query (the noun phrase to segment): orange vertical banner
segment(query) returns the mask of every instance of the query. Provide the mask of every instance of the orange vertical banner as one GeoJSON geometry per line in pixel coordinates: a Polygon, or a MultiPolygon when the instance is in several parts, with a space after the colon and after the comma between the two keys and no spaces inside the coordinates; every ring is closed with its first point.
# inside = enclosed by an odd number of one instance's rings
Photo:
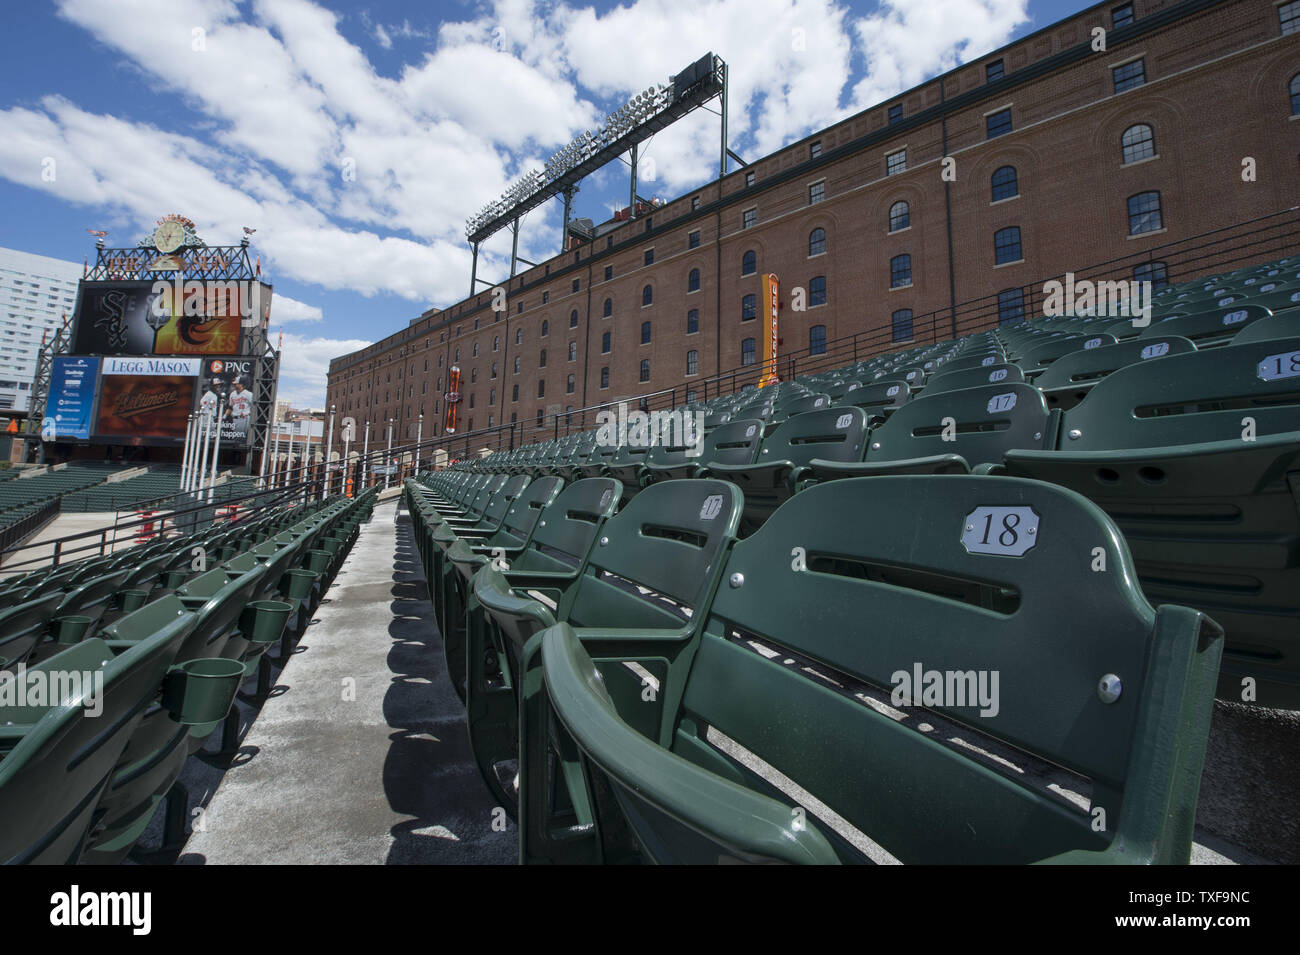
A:
{"type": "Polygon", "coordinates": [[[774,273],[768,273],[763,276],[763,290],[765,306],[766,330],[764,349],[763,370],[759,383],[760,387],[778,383],[777,364],[779,337],[779,279],[774,273]]]}
{"type": "Polygon", "coordinates": [[[444,426],[444,431],[449,434],[455,433],[457,426],[457,407],[460,400],[459,390],[461,381],[461,374],[458,366],[453,365],[449,372],[449,390],[444,396],[447,403],[444,426]]]}

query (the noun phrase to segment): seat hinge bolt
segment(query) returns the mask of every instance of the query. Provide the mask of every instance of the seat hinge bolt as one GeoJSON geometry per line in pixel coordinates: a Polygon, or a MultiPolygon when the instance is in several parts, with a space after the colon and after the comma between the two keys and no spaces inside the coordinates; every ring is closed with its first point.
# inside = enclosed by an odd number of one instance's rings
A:
{"type": "Polygon", "coordinates": [[[1122,683],[1120,678],[1112,673],[1108,673],[1099,680],[1098,687],[1098,695],[1102,702],[1108,704],[1116,702],[1122,693],[1122,683]]]}

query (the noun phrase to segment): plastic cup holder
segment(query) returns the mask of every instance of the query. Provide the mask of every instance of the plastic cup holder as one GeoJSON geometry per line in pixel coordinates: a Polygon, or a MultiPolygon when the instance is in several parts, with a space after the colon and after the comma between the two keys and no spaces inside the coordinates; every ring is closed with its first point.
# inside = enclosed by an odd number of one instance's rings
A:
{"type": "Polygon", "coordinates": [[[280,639],[294,609],[291,603],[279,600],[258,600],[248,604],[241,615],[239,626],[241,632],[251,644],[270,644],[280,639]]]}
{"type": "Polygon", "coordinates": [[[217,657],[189,660],[173,668],[169,673],[163,696],[163,704],[177,722],[189,727],[221,721],[228,712],[244,676],[244,667],[240,661],[217,657]]]}
{"type": "Polygon", "coordinates": [[[75,644],[84,639],[94,622],[94,618],[82,615],[68,615],[53,619],[53,629],[56,641],[60,644],[75,644]]]}

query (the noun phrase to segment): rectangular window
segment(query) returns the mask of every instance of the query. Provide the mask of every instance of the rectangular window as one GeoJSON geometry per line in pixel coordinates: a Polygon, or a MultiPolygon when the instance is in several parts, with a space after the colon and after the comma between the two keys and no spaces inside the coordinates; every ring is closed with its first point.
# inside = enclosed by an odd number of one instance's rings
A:
{"type": "Polygon", "coordinates": [[[1024,294],[1022,289],[1017,288],[1001,291],[998,296],[998,303],[999,323],[1007,323],[1019,321],[1025,318],[1024,294]]]}
{"type": "Polygon", "coordinates": [[[654,260],[654,249],[647,249],[644,253],[644,265],[649,266],[653,264],[654,260]]]}
{"type": "Polygon", "coordinates": [[[900,173],[906,170],[906,149],[886,155],[886,174],[889,175],[900,173]]]}
{"type": "Polygon", "coordinates": [[[986,64],[986,82],[993,82],[1000,79],[1005,75],[1004,70],[1004,61],[1000,59],[986,64]]]}
{"type": "Polygon", "coordinates": [[[613,270],[612,266],[606,266],[604,270],[604,280],[607,281],[611,280],[613,275],[613,270]]]}
{"type": "Polygon", "coordinates": [[[580,289],[580,279],[574,279],[571,284],[571,291],[576,294],[580,289]]]}
{"type": "Polygon", "coordinates": [[[701,235],[700,230],[695,230],[688,234],[688,248],[690,249],[699,248],[701,235]]]}
{"type": "Polygon", "coordinates": [[[820,157],[822,153],[822,145],[820,139],[810,144],[809,150],[811,160],[820,157]]]}
{"type": "Polygon", "coordinates": [[[1114,88],[1116,94],[1145,84],[1145,74],[1144,59],[1140,58],[1112,69],[1114,88]]]}
{"type": "Polygon", "coordinates": [[[601,368],[600,377],[600,388],[605,389],[609,387],[610,374],[608,365],[601,368]]]}
{"type": "Polygon", "coordinates": [[[823,181],[814,184],[809,187],[809,205],[820,203],[825,199],[825,182],[823,181]]]}
{"type": "Polygon", "coordinates": [[[756,209],[747,209],[742,214],[742,228],[747,229],[753,227],[756,223],[756,209]]]}
{"type": "Polygon", "coordinates": [[[1300,31],[1300,2],[1291,2],[1279,6],[1278,10],[1282,35],[1288,35],[1295,32],[1300,31]]]}
{"type": "Polygon", "coordinates": [[[1157,292],[1169,285],[1166,264],[1162,262],[1145,263],[1135,266],[1133,270],[1133,280],[1139,282],[1151,282],[1152,292],[1157,292]]]}
{"type": "Polygon", "coordinates": [[[991,139],[1010,132],[1012,128],[1011,110],[1008,108],[991,114],[986,117],[986,128],[987,138],[991,139]]]}
{"type": "Polygon", "coordinates": [[[889,125],[897,124],[903,117],[903,108],[901,104],[897,104],[889,107],[888,114],[888,121],[889,125]]]}
{"type": "Polygon", "coordinates": [[[1132,23],[1134,19],[1133,3],[1129,2],[1112,8],[1112,29],[1119,29],[1132,23]]]}
{"type": "Polygon", "coordinates": [[[892,337],[894,342],[909,341],[913,339],[913,314],[911,309],[901,309],[892,314],[892,337]]]}
{"type": "Polygon", "coordinates": [[[746,187],[751,187],[755,184],[756,176],[753,171],[747,171],[745,175],[745,183],[746,187]]]}
{"type": "Polygon", "coordinates": [[[700,199],[698,196],[691,198],[691,210],[695,211],[699,209],[700,199]]]}

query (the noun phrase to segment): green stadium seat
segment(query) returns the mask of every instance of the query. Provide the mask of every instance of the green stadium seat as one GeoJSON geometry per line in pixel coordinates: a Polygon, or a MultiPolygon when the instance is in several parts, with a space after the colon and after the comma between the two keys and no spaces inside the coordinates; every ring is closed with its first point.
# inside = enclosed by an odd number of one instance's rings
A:
{"type": "Polygon", "coordinates": [[[35,668],[43,673],[102,673],[102,691],[82,686],[81,694],[67,694],[48,706],[0,706],[0,735],[4,754],[0,769],[0,859],[7,863],[68,864],[78,862],[101,795],[110,780],[126,745],[144,714],[143,701],[151,699],[161,688],[177,648],[194,622],[194,616],[177,609],[165,626],[117,656],[102,639],[91,638],[66,649],[35,668]],[[91,695],[99,697],[92,708],[101,708],[94,718],[87,707],[91,695]]]}
{"type": "Polygon", "coordinates": [[[1149,600],[1195,606],[1212,615],[1225,628],[1226,640],[1220,692],[1225,699],[1242,700],[1244,680],[1254,681],[1259,704],[1300,708],[1300,591],[1294,586],[1300,563],[1300,407],[1300,338],[1254,342],[1166,357],[1120,368],[1098,383],[1081,403],[1064,413],[1055,450],[1010,450],[1006,456],[1006,472],[1070,487],[1095,501],[1112,516],[1126,536],[1149,600]]]}
{"type": "Polygon", "coordinates": [[[746,530],[759,526],[773,510],[799,490],[803,481],[813,476],[809,466],[814,459],[830,462],[851,462],[860,461],[866,444],[867,428],[866,413],[859,407],[839,407],[810,412],[789,419],[764,440],[758,456],[752,464],[729,464],[709,460],[704,474],[736,483],[744,493],[746,530]]]}
{"type": "Polygon", "coordinates": [[[1079,350],[1063,356],[1046,368],[1033,384],[1043,393],[1049,408],[1067,410],[1080,402],[1097,382],[1119,368],[1169,355],[1185,354],[1196,350],[1196,346],[1189,340],[1176,335],[1140,338],[1087,350],[1079,350]]]}
{"type": "Polygon", "coordinates": [[[863,862],[869,843],[907,863],[1187,863],[1222,637],[1213,620],[1175,605],[1153,610],[1137,591],[1124,541],[1103,513],[1080,496],[1035,482],[966,475],[847,480],[815,487],[791,499],[752,537],[735,545],[713,601],[698,611],[688,652],[636,629],[613,632],[562,622],[540,633],[540,662],[525,673],[520,852],[524,861],[751,863],[863,862]],[[979,523],[984,510],[1005,532],[1012,515],[1037,522],[1032,544],[983,546],[979,523]],[[620,687],[630,666],[656,673],[658,706],[620,687]],[[939,689],[923,673],[916,708],[902,682],[920,671],[938,674],[939,689]],[[978,680],[998,674],[997,692],[979,699],[978,680]],[[1098,548],[1107,555],[1109,573],[1091,570],[1098,548]]]}

